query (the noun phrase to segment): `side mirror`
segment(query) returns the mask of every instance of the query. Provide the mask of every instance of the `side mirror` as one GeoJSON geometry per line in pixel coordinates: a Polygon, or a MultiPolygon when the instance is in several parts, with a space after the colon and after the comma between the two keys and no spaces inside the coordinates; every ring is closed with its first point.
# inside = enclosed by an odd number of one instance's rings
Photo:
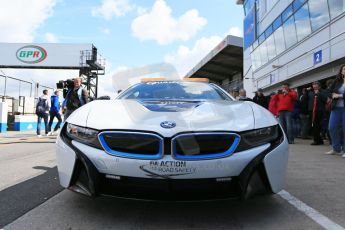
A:
{"type": "Polygon", "coordinates": [[[122,91],[123,90],[118,90],[117,92],[119,95],[122,91]]]}

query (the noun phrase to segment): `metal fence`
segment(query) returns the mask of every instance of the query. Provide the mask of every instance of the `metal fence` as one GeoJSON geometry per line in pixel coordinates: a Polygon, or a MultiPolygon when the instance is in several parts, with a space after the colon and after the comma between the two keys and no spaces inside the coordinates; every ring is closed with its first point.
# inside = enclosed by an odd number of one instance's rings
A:
{"type": "Polygon", "coordinates": [[[7,103],[8,107],[8,121],[9,125],[14,120],[13,116],[21,114],[22,115],[29,114],[33,114],[37,98],[39,97],[41,92],[45,89],[47,89],[53,93],[54,88],[45,86],[33,81],[32,82],[24,80],[4,74],[4,72],[0,70],[1,74],[0,75],[0,97],[2,101],[7,103]]]}
{"type": "Polygon", "coordinates": [[[51,87],[45,86],[40,84],[36,82],[31,82],[10,76],[9,76],[5,74],[0,70],[3,74],[0,74],[0,94],[3,100],[6,98],[11,98],[18,99],[21,97],[32,97],[36,98],[40,95],[39,94],[43,89],[47,89],[52,91],[55,90],[51,87]]]}

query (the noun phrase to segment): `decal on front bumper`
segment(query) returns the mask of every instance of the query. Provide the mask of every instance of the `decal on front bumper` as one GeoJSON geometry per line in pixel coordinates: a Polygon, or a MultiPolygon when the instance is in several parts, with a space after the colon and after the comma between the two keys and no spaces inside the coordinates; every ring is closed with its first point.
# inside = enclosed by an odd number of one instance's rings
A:
{"type": "Polygon", "coordinates": [[[173,176],[180,176],[185,175],[192,174],[196,172],[196,168],[188,166],[186,161],[150,161],[149,164],[145,164],[140,166],[141,170],[146,173],[146,175],[152,178],[172,179],[170,178],[173,176]]]}

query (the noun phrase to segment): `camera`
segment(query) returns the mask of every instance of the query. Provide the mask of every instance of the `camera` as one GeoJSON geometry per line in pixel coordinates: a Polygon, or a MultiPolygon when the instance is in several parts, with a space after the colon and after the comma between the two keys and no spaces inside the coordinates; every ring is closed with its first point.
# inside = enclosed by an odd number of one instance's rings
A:
{"type": "Polygon", "coordinates": [[[65,80],[60,80],[57,84],[56,82],[57,89],[63,89],[67,88],[69,89],[74,87],[74,80],[72,79],[66,79],[68,80],[63,81],[65,80]]]}
{"type": "Polygon", "coordinates": [[[63,97],[66,98],[67,94],[68,91],[74,88],[74,79],[69,79],[65,80],[60,80],[57,84],[56,82],[57,89],[63,89],[63,97]]]}

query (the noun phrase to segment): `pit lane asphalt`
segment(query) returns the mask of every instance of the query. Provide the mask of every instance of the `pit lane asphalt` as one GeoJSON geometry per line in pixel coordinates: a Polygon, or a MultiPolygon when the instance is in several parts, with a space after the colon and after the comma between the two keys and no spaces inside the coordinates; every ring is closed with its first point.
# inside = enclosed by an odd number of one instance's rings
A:
{"type": "MultiPolygon", "coordinates": [[[[23,144],[13,144],[6,147],[0,146],[0,169],[6,168],[6,170],[0,170],[0,176],[2,183],[0,190],[0,228],[9,229],[323,229],[322,227],[279,196],[258,196],[244,202],[236,200],[207,202],[180,203],[131,201],[104,197],[93,199],[79,195],[67,190],[62,190],[58,184],[55,163],[54,145],[50,143],[25,143],[23,144]],[[25,158],[32,154],[32,158],[25,158]]],[[[329,150],[329,146],[309,146],[310,141],[304,141],[297,139],[295,145],[291,145],[287,179],[286,191],[338,224],[345,227],[345,159],[338,156],[327,156],[322,153],[329,150]]]]}
{"type": "Polygon", "coordinates": [[[0,228],[9,223],[41,204],[51,197],[62,191],[58,181],[54,148],[54,140],[52,143],[50,139],[38,139],[30,138],[30,143],[15,144],[19,140],[10,140],[11,144],[0,143],[0,228]]]}

